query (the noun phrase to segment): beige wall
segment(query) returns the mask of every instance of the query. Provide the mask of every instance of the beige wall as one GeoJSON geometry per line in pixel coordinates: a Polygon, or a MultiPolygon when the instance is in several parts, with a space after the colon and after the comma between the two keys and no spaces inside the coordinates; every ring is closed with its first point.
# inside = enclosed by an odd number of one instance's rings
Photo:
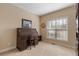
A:
{"type": "Polygon", "coordinates": [[[32,20],[32,24],[33,26],[32,27],[37,29],[38,33],[39,31],[39,17],[35,15],[34,15],[31,13],[27,11],[27,12],[21,9],[9,4],[0,4],[0,50],[6,49],[11,47],[15,47],[16,45],[16,28],[22,27],[21,26],[21,22],[22,18],[29,19],[27,20],[32,20]]]}
{"type": "Polygon", "coordinates": [[[75,45],[76,38],[76,34],[75,30],[76,32],[75,25],[76,27],[75,22],[76,11],[74,6],[70,6],[70,7],[65,8],[61,10],[51,13],[41,16],[40,17],[40,24],[45,23],[46,25],[47,20],[58,18],[65,16],[68,16],[68,41],[67,42],[65,41],[60,41],[55,39],[51,40],[53,39],[48,39],[47,36],[47,32],[46,27],[44,28],[40,28],[40,32],[43,37],[43,40],[48,42],[53,43],[64,46],[72,48],[73,48],[77,47],[75,45]]]}

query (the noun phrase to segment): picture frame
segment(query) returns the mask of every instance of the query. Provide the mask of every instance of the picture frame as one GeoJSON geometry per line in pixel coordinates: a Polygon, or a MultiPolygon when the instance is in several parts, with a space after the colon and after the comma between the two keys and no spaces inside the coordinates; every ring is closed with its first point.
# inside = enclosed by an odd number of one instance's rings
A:
{"type": "Polygon", "coordinates": [[[22,28],[32,28],[32,21],[31,20],[23,19],[22,20],[22,28]]]}

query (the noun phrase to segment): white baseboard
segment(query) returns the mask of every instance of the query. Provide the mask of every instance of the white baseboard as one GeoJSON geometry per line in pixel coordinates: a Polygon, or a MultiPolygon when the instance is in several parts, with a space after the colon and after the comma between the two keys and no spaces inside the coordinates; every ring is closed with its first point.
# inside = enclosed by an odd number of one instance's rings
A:
{"type": "Polygon", "coordinates": [[[11,47],[7,48],[0,50],[0,54],[1,53],[11,50],[17,48],[15,47],[11,47]]]}

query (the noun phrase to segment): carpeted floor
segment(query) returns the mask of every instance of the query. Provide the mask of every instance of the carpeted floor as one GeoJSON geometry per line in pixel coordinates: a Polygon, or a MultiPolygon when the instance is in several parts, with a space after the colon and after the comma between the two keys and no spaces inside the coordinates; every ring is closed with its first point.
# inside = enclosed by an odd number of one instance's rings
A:
{"type": "Polygon", "coordinates": [[[6,53],[1,53],[0,55],[3,56],[76,56],[76,52],[74,50],[64,47],[56,45],[55,45],[48,43],[43,42],[39,42],[39,43],[36,47],[32,47],[31,51],[30,49],[27,49],[21,52],[15,49],[10,51],[4,52],[6,53]]]}

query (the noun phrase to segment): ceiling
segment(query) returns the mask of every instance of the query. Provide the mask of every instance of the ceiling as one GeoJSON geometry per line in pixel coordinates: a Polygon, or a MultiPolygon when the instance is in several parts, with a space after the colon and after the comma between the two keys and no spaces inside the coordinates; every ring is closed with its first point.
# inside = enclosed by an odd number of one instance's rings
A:
{"type": "Polygon", "coordinates": [[[73,4],[71,3],[11,3],[15,6],[21,8],[30,12],[36,15],[40,15],[39,16],[52,12],[56,11],[69,6],[73,4]]]}

